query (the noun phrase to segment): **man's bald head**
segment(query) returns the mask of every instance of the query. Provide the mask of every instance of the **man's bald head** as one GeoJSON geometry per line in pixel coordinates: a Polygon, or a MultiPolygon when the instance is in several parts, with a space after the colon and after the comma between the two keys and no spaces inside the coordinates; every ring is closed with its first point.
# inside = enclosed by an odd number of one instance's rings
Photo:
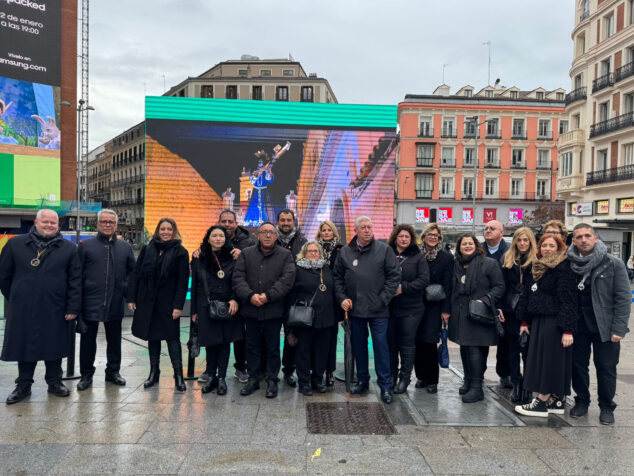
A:
{"type": "Polygon", "coordinates": [[[484,237],[485,241],[489,247],[497,247],[502,240],[504,228],[501,222],[493,220],[486,223],[484,230],[484,237]]]}
{"type": "Polygon", "coordinates": [[[59,221],[58,214],[54,210],[48,209],[42,209],[37,212],[34,222],[35,227],[37,231],[41,236],[45,237],[49,237],[53,236],[58,233],[59,227],[59,221]]]}

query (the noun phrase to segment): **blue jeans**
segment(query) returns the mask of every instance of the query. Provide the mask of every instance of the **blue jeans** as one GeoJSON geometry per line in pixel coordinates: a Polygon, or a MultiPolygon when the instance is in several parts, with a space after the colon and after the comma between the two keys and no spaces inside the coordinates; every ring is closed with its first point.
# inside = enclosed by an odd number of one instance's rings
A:
{"type": "Polygon", "coordinates": [[[372,335],[375,366],[378,384],[382,390],[391,389],[392,385],[387,331],[388,327],[388,318],[358,318],[354,317],[350,319],[351,323],[351,336],[353,353],[355,358],[359,383],[368,384],[370,379],[369,371],[368,340],[368,325],[372,335]]]}

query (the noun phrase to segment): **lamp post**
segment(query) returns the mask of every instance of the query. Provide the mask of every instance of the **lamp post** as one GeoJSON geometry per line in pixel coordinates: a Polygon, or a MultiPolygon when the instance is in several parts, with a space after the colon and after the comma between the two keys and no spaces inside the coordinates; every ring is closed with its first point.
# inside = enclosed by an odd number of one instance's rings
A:
{"type": "Polygon", "coordinates": [[[475,145],[475,155],[473,167],[474,175],[472,205],[473,214],[472,219],[472,232],[475,236],[476,209],[477,178],[478,160],[478,145],[479,127],[491,121],[491,119],[486,120],[480,123],[478,122],[480,117],[476,115],[470,117],[468,122],[475,124],[475,133],[474,137],[475,145]]]}
{"type": "Polygon", "coordinates": [[[83,111],[95,110],[92,106],[88,105],[83,99],[79,99],[77,108],[73,107],[68,101],[62,101],[60,105],[77,110],[77,181],[77,192],[76,196],[77,200],[76,209],[76,244],[79,245],[80,241],[81,228],[80,223],[80,189],[81,165],[82,161],[81,152],[82,135],[81,128],[81,116],[83,111]]]}

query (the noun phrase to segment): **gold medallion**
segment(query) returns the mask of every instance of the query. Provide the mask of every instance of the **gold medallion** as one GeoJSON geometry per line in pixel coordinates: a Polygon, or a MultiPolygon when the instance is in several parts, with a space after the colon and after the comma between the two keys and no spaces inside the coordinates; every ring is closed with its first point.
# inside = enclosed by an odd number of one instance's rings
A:
{"type": "Polygon", "coordinates": [[[219,270],[217,273],[218,278],[223,279],[225,275],[225,272],[223,270],[219,270]]]}
{"type": "Polygon", "coordinates": [[[33,258],[30,262],[31,266],[34,267],[38,267],[40,264],[40,259],[38,258],[33,258]]]}
{"type": "Polygon", "coordinates": [[[323,292],[325,292],[327,288],[325,284],[324,285],[323,283],[319,285],[319,290],[323,292]]]}

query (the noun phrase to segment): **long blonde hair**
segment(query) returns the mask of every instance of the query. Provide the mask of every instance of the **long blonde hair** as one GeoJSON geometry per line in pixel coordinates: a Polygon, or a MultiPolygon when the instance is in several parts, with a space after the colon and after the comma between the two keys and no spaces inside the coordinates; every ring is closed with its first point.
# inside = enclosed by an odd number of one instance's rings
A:
{"type": "Polygon", "coordinates": [[[504,255],[503,262],[503,267],[510,269],[515,265],[519,265],[523,268],[525,268],[532,264],[537,258],[537,246],[534,234],[530,228],[526,227],[521,227],[516,230],[513,236],[511,244],[508,250],[504,255]],[[526,259],[524,263],[520,265],[521,254],[517,246],[519,239],[523,235],[529,239],[530,247],[526,254],[526,259]]]}

